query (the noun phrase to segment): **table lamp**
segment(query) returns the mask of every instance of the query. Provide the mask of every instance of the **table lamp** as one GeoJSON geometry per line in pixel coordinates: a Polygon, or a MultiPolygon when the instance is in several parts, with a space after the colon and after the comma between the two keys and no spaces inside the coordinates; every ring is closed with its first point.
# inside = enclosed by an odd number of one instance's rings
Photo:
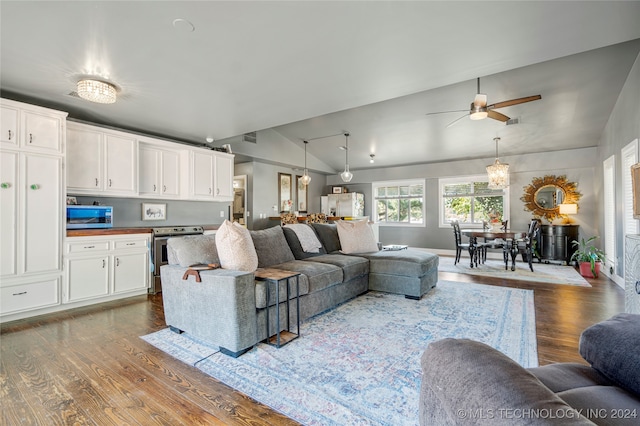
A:
{"type": "Polygon", "coordinates": [[[570,224],[575,223],[573,219],[568,216],[577,214],[578,206],[577,204],[560,204],[558,205],[559,209],[559,214],[564,217],[563,222],[565,224],[570,224]]]}

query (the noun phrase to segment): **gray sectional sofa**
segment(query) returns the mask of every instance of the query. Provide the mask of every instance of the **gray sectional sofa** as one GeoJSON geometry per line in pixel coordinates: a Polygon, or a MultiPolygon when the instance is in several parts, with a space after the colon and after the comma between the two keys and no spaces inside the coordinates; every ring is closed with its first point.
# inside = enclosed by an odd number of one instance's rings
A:
{"type": "MultiPolygon", "coordinates": [[[[188,266],[199,263],[214,263],[218,261],[214,236],[198,235],[170,239],[167,244],[169,264],[161,267],[162,291],[166,322],[174,331],[183,332],[216,346],[227,355],[238,356],[275,333],[286,328],[286,310],[283,305],[286,300],[285,282],[280,282],[280,320],[276,321],[276,309],[269,309],[269,323],[271,328],[267,334],[266,304],[268,291],[271,305],[275,304],[275,286],[255,280],[254,273],[222,269],[200,271],[201,282],[196,282],[194,278],[182,279],[188,266]]],[[[305,253],[294,231],[280,226],[251,232],[260,268],[271,268],[299,272],[300,302],[300,321],[304,320],[334,307],[370,290],[402,294],[409,298],[418,299],[437,284],[438,256],[421,250],[383,251],[353,255],[341,254],[338,233],[334,224],[311,224],[322,246],[318,253],[305,253]]],[[[295,309],[291,309],[291,322],[296,322],[295,309]]]]}

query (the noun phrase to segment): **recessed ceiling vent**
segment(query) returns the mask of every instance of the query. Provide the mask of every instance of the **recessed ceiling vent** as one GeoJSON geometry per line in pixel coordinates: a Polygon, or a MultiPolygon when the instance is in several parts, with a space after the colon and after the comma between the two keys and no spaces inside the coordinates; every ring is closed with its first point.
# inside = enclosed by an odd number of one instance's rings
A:
{"type": "Polygon", "coordinates": [[[249,132],[251,133],[246,133],[242,135],[242,141],[244,142],[255,143],[253,144],[257,143],[257,132],[249,132]]]}
{"type": "Polygon", "coordinates": [[[81,99],[78,93],[76,92],[78,91],[72,91],[68,93],[67,96],[75,97],[76,98],[81,99]]]}
{"type": "Polygon", "coordinates": [[[515,117],[517,118],[510,118],[510,119],[506,121],[505,125],[514,125],[519,123],[519,118],[515,117]]]}

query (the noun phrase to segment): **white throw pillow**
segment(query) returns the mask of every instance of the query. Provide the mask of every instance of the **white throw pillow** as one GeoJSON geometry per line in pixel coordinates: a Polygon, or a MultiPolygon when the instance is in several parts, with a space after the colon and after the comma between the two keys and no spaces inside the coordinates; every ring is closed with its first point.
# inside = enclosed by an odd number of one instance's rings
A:
{"type": "Polygon", "coordinates": [[[225,269],[252,272],[256,270],[258,266],[258,259],[252,239],[248,230],[237,223],[225,220],[218,230],[215,235],[217,249],[221,267],[225,269]]]}
{"type": "Polygon", "coordinates": [[[369,224],[367,219],[363,220],[355,221],[344,221],[340,220],[336,222],[338,234],[340,240],[341,252],[347,254],[364,253],[375,252],[379,251],[377,242],[372,228],[369,224]]]}

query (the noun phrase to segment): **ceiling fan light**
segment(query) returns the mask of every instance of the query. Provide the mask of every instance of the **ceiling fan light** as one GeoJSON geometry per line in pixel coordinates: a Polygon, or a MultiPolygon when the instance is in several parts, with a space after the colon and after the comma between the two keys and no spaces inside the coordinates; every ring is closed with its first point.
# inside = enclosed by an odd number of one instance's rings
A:
{"type": "Polygon", "coordinates": [[[97,103],[110,104],[116,102],[117,92],[114,85],[102,81],[90,79],[84,79],[77,82],[77,92],[79,97],[86,100],[97,103]]]}

